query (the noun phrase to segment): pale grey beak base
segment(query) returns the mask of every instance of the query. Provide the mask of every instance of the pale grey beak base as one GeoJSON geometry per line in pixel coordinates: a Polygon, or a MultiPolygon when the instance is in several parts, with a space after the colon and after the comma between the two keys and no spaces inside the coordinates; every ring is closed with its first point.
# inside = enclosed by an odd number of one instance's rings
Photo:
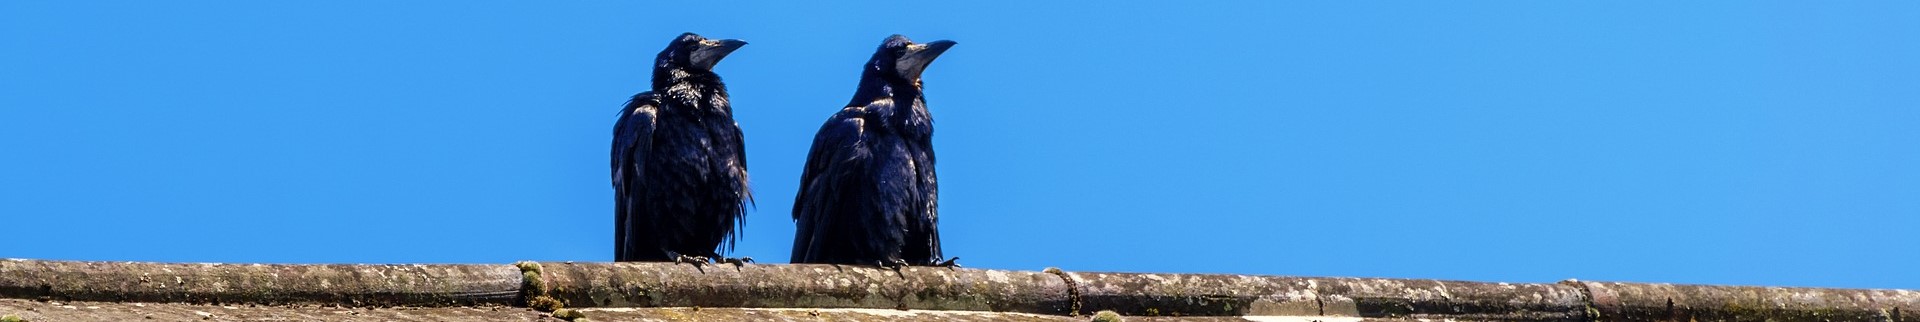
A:
{"type": "Polygon", "coordinates": [[[906,53],[899,58],[895,67],[902,78],[909,80],[917,80],[928,65],[947,50],[957,44],[957,42],[946,40],[940,40],[922,44],[909,45],[906,53]]]}
{"type": "Polygon", "coordinates": [[[703,41],[698,49],[694,50],[690,58],[691,65],[700,68],[710,70],[721,60],[732,52],[747,44],[745,41],[734,39],[725,39],[721,40],[715,40],[703,41]]]}

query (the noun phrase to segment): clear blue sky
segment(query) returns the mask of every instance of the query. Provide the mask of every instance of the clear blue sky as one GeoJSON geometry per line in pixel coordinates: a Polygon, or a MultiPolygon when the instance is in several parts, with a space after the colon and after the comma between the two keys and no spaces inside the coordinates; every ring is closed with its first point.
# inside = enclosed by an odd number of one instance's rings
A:
{"type": "Polygon", "coordinates": [[[749,213],[738,254],[784,263],[794,234],[789,208],[812,133],[851,96],[860,64],[887,34],[959,41],[925,76],[936,121],[946,251],[970,267],[1428,278],[1528,282],[1564,279],[1920,289],[1920,32],[1920,5],[1913,2],[1695,2],[1491,1],[1463,3],[1375,1],[1191,3],[926,5],[909,3],[664,5],[617,2],[80,2],[0,1],[0,213],[7,235],[0,257],[94,260],[320,263],[602,261],[612,257],[607,148],[617,107],[647,85],[650,60],[673,36],[686,31],[752,42],[720,64],[747,139],[757,209],[749,213]]]}

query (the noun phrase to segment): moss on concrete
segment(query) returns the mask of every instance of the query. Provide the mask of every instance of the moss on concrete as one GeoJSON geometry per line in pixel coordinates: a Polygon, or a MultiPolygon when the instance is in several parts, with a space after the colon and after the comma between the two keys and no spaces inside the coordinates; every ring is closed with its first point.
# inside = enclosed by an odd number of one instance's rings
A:
{"type": "Polygon", "coordinates": [[[557,318],[571,321],[575,321],[586,317],[586,315],[577,310],[569,309],[559,309],[552,311],[552,315],[557,318]]]}
{"type": "Polygon", "coordinates": [[[545,312],[554,312],[564,307],[564,304],[560,301],[544,295],[533,297],[528,301],[527,306],[538,311],[545,312]]]}
{"type": "Polygon", "coordinates": [[[1095,313],[1091,321],[1096,322],[1122,322],[1125,320],[1117,313],[1110,310],[1104,310],[1095,313]]]}
{"type": "Polygon", "coordinates": [[[549,296],[547,286],[542,275],[542,269],[540,263],[529,261],[516,262],[513,266],[521,272],[521,286],[519,290],[520,301],[522,305],[544,312],[552,312],[564,306],[562,302],[549,296]]]}

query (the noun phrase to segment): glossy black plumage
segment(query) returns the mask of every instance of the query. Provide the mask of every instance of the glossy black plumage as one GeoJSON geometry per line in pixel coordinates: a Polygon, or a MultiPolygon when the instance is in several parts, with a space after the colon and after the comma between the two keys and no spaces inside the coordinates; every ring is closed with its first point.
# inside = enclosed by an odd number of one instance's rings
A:
{"type": "Polygon", "coordinates": [[[816,263],[882,265],[935,265],[952,263],[943,260],[938,229],[938,189],[932,135],[932,119],[923,100],[920,74],[931,61],[956,43],[947,40],[915,45],[904,36],[894,35],[886,39],[863,69],[860,83],[850,104],[828,119],[816,135],[802,177],[793,212],[797,227],[792,263],[816,263]]]}
{"type": "Polygon", "coordinates": [[[612,184],[615,191],[616,261],[677,261],[681,256],[718,258],[721,247],[731,248],[750,198],[742,132],[733,119],[725,85],[711,68],[722,58],[746,43],[738,40],[710,40],[691,33],[681,35],[656,57],[650,91],[637,94],[624,106],[615,127],[611,155],[612,184]]]}

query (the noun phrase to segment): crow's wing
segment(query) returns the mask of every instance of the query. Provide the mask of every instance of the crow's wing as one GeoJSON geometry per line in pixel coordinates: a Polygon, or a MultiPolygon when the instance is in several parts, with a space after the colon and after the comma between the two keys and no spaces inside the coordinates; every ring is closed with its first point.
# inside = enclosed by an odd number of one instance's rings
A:
{"type": "Polygon", "coordinates": [[[855,190],[865,188],[871,155],[865,144],[867,134],[865,128],[866,107],[848,107],[831,117],[817,133],[802,175],[800,189],[796,196],[793,213],[796,226],[795,242],[791,261],[796,263],[817,262],[851,251],[831,248],[852,246],[841,243],[829,244],[833,229],[849,225],[849,218],[835,218],[851,212],[858,212],[860,192],[855,190]]]}
{"type": "Polygon", "coordinates": [[[612,184],[615,191],[616,234],[616,260],[627,260],[629,256],[629,233],[633,223],[650,221],[645,218],[636,218],[650,215],[643,213],[646,199],[643,170],[647,155],[651,147],[655,119],[660,103],[652,92],[644,92],[634,96],[622,109],[614,129],[611,152],[611,164],[612,184]]]}
{"type": "Polygon", "coordinates": [[[914,215],[906,220],[910,226],[902,252],[906,260],[922,265],[932,265],[944,260],[938,228],[938,183],[935,168],[935,157],[930,137],[921,139],[914,147],[911,157],[914,161],[916,175],[914,196],[915,204],[907,208],[914,215]]]}

